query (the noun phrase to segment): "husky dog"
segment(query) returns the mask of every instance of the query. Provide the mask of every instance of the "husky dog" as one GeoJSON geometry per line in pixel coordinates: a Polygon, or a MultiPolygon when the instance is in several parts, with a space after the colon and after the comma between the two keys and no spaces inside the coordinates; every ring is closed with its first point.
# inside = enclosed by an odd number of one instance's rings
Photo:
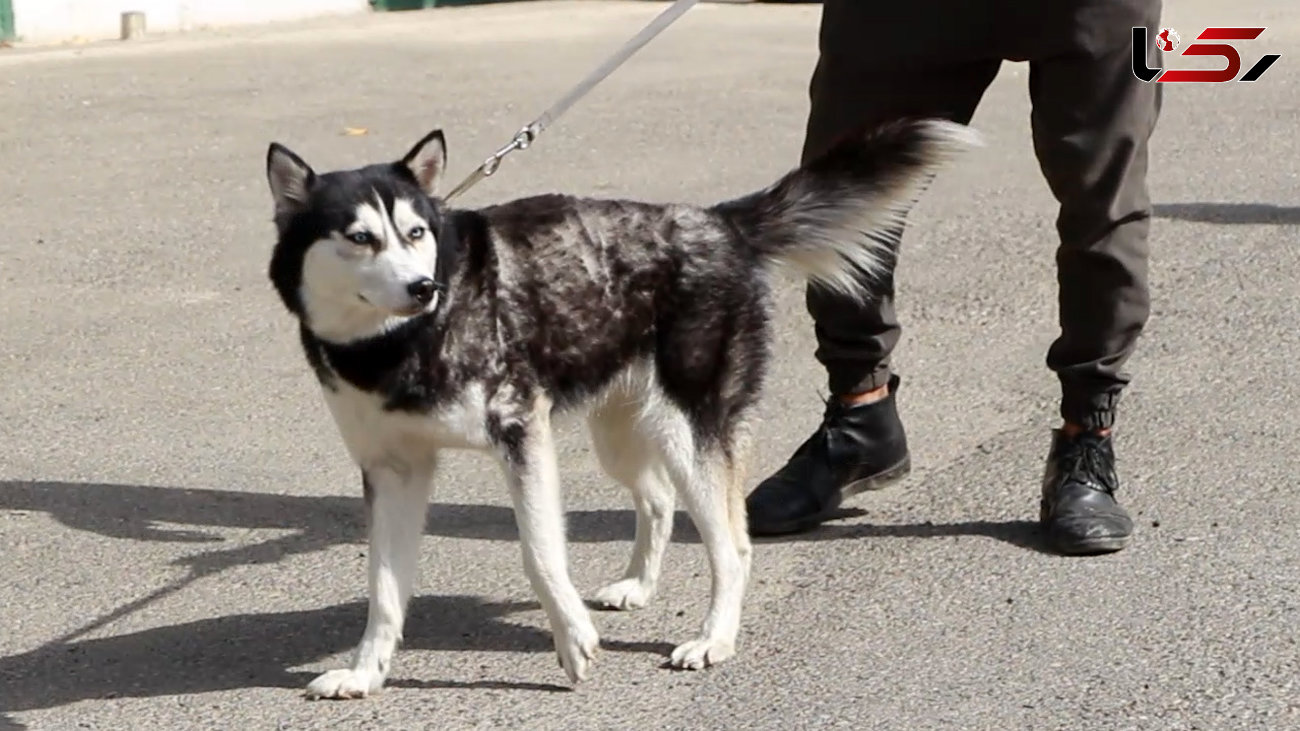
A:
{"type": "Polygon", "coordinates": [[[561,666],[573,684],[587,678],[600,639],[585,604],[568,573],[559,471],[553,444],[552,415],[577,410],[586,415],[598,461],[610,476],[631,490],[636,517],[633,554],[622,578],[594,593],[594,604],[615,609],[641,608],[655,592],[679,497],[699,532],[711,569],[711,601],[697,636],[673,649],[671,666],[698,670],[733,656],[752,557],[742,488],[747,433],[770,354],[770,268],[783,266],[852,297],[871,297],[873,275],[893,266],[896,243],[885,232],[900,221],[937,168],[976,140],[967,127],[938,120],[904,120],[862,131],[759,192],[708,207],[544,195],[473,210],[452,209],[437,195],[448,161],[443,133],[433,130],[398,161],[321,174],[278,142],[268,148],[267,171],[278,233],[268,273],[284,305],[299,321],[302,346],[348,451],[360,468],[369,523],[369,619],[350,667],[326,672],[308,684],[308,697],[358,698],[382,688],[403,629],[437,457],[442,449],[477,449],[494,455],[503,469],[517,520],[526,574],[548,619],[561,666]]]}

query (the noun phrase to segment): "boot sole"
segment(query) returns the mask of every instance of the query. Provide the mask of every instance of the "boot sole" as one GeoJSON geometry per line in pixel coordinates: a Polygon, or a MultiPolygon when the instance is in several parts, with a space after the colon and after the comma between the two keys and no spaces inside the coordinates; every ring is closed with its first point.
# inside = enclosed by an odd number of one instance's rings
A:
{"type": "Polygon", "coordinates": [[[845,484],[839,491],[838,498],[820,512],[796,520],[773,524],[751,525],[750,531],[753,536],[776,536],[807,532],[824,522],[835,513],[846,499],[864,492],[880,490],[889,486],[910,474],[911,463],[909,454],[901,462],[879,473],[845,484]]]}

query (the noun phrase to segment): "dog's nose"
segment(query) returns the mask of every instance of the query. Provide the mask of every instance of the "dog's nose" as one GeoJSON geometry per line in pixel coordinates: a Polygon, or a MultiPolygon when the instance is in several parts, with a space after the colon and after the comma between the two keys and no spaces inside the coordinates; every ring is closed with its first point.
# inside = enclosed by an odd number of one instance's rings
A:
{"type": "Polygon", "coordinates": [[[437,288],[436,283],[431,278],[422,278],[409,284],[407,288],[408,293],[417,301],[422,304],[427,304],[432,300],[437,288]]]}

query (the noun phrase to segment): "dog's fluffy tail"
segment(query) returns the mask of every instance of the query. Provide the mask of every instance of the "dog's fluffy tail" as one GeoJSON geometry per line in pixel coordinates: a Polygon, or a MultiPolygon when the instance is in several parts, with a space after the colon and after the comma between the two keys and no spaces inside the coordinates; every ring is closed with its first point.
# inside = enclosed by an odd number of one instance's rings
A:
{"type": "Polygon", "coordinates": [[[963,151],[979,144],[978,136],[967,126],[941,120],[902,120],[850,135],[823,155],[791,172],[763,191],[717,205],[714,210],[735,225],[747,241],[770,263],[788,266],[824,286],[855,299],[868,297],[869,280],[892,266],[896,245],[889,231],[900,224],[935,171],[963,151]]]}

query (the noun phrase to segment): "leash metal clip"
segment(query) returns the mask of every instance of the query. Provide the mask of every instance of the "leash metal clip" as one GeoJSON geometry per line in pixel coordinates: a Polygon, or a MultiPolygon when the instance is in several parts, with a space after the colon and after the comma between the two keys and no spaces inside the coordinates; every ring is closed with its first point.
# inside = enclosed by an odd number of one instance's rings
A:
{"type": "Polygon", "coordinates": [[[532,125],[528,125],[521,129],[510,142],[497,151],[483,163],[482,168],[483,177],[492,176],[497,170],[504,157],[515,150],[526,150],[536,138],[537,134],[532,125]]]}
{"type": "Polygon", "coordinates": [[[490,156],[463,181],[446,196],[446,200],[450,200],[458,196],[478,182],[494,174],[499,168],[504,157],[513,151],[527,149],[537,137],[539,130],[535,123],[522,128],[511,141],[490,156]]]}

